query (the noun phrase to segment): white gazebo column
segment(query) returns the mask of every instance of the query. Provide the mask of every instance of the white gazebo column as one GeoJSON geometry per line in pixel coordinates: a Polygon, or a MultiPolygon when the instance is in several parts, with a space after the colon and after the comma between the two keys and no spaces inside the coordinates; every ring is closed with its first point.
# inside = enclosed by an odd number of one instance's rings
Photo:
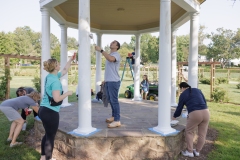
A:
{"type": "Polygon", "coordinates": [[[41,93],[42,97],[43,97],[45,89],[45,77],[47,76],[48,72],[43,69],[43,62],[49,59],[50,59],[50,20],[49,9],[44,7],[42,9],[41,7],[42,19],[42,45],[41,62],[41,93]]]}
{"type": "MultiPolygon", "coordinates": [[[[60,55],[61,59],[60,58],[61,69],[63,69],[64,68],[68,60],[67,42],[67,26],[63,24],[60,25],[61,31],[61,57],[60,55]]],[[[61,82],[63,89],[64,92],[68,91],[68,73],[67,73],[62,77],[61,78],[61,82]]],[[[62,107],[70,106],[72,104],[68,103],[68,97],[66,97],[63,101],[63,102],[61,106],[62,107]]]]}
{"type": "Polygon", "coordinates": [[[159,54],[159,71],[158,100],[158,126],[154,127],[153,130],[163,135],[167,135],[172,134],[177,131],[175,129],[171,128],[170,124],[171,116],[171,0],[161,0],[160,3],[160,33],[159,54]]]}
{"type": "MultiPolygon", "coordinates": [[[[99,82],[100,84],[102,80],[101,79],[102,62],[102,58],[98,51],[96,51],[96,78],[95,80],[96,84],[95,82],[96,88],[95,86],[96,94],[100,91],[100,87],[99,82]]],[[[102,35],[101,33],[97,33],[97,46],[100,46],[101,48],[102,42],[102,35]]]]}
{"type": "Polygon", "coordinates": [[[141,35],[139,34],[137,34],[135,35],[136,39],[135,54],[135,60],[134,75],[134,99],[132,100],[138,101],[142,100],[140,93],[140,41],[141,35]]]}
{"type": "Polygon", "coordinates": [[[188,84],[193,88],[198,88],[198,39],[199,21],[199,13],[197,12],[193,12],[195,13],[190,13],[190,40],[189,49],[188,66],[188,84]]]}
{"type": "Polygon", "coordinates": [[[171,45],[172,49],[171,56],[171,71],[172,75],[171,86],[171,105],[172,107],[176,107],[178,104],[176,102],[176,75],[177,59],[177,51],[176,38],[177,28],[172,28],[172,33],[171,31],[172,35],[171,34],[172,38],[172,41],[171,39],[172,44],[171,45]]]}
{"type": "Polygon", "coordinates": [[[90,36],[90,0],[79,0],[79,11],[78,24],[78,41],[79,45],[78,52],[78,92],[79,90],[78,97],[78,128],[74,130],[73,131],[74,134],[84,135],[88,135],[93,132],[97,129],[92,127],[92,117],[91,113],[92,108],[91,103],[91,93],[90,95],[91,87],[91,68],[90,39],[89,34],[90,36]]]}

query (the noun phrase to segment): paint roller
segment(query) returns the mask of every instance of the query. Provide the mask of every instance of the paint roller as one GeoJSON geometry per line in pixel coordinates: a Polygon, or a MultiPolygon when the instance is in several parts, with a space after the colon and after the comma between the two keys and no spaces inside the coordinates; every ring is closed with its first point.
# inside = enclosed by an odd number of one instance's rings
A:
{"type": "MultiPolygon", "coordinates": [[[[91,32],[89,35],[89,38],[93,40],[93,44],[96,45],[95,40],[94,42],[93,34],[91,32]]],[[[79,44],[76,44],[77,47],[79,47],[79,44]]]]}
{"type": "Polygon", "coordinates": [[[91,32],[89,35],[90,39],[92,39],[94,44],[95,46],[96,44],[94,40],[93,35],[91,32]]]}

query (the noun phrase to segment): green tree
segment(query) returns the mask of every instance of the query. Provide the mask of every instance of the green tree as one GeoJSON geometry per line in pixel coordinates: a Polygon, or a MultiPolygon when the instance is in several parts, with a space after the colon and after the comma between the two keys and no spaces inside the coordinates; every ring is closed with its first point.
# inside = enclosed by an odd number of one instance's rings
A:
{"type": "Polygon", "coordinates": [[[182,36],[177,36],[177,61],[179,62],[188,61],[189,49],[189,35],[180,35],[182,36]]]}
{"type": "Polygon", "coordinates": [[[207,47],[204,43],[204,42],[207,38],[208,34],[204,32],[206,31],[205,30],[207,27],[203,25],[200,25],[199,29],[198,38],[198,54],[201,55],[206,55],[207,53],[207,47]]]}
{"type": "Polygon", "coordinates": [[[60,51],[61,53],[60,49],[60,45],[59,45],[55,46],[55,47],[51,52],[51,57],[57,59],[60,63],[60,53],[61,55],[60,51]]]}
{"type": "Polygon", "coordinates": [[[222,65],[223,69],[229,61],[231,59],[238,58],[240,57],[240,53],[238,41],[237,36],[237,32],[235,32],[231,30],[222,28],[218,28],[217,31],[217,33],[212,32],[209,36],[211,42],[208,46],[208,51],[207,56],[210,60],[211,58],[215,61],[220,61],[222,65]]]}
{"type": "Polygon", "coordinates": [[[123,61],[125,61],[125,60],[128,55],[128,53],[132,53],[133,51],[133,50],[129,45],[129,43],[128,45],[125,41],[121,46],[121,47],[118,52],[120,53],[118,54],[120,54],[123,61]]]}
{"type": "Polygon", "coordinates": [[[22,27],[17,27],[13,33],[14,33],[14,35],[13,39],[15,46],[14,44],[15,49],[17,52],[17,54],[26,55],[37,55],[37,52],[35,50],[33,45],[32,44],[32,37],[34,33],[29,26],[26,26],[22,27]]]}
{"type": "Polygon", "coordinates": [[[96,54],[100,54],[98,53],[96,53],[95,49],[95,45],[91,44],[90,46],[91,60],[91,64],[96,64],[96,54]]]}
{"type": "Polygon", "coordinates": [[[149,61],[153,63],[157,63],[159,59],[159,38],[158,38],[154,36],[150,38],[148,42],[148,46],[146,50],[147,54],[148,52],[148,57],[149,61]]]}
{"type": "Polygon", "coordinates": [[[67,37],[67,42],[68,50],[74,50],[72,49],[77,50],[78,48],[77,44],[78,44],[77,40],[73,37],[67,37]]]}
{"type": "Polygon", "coordinates": [[[55,35],[51,33],[50,36],[50,46],[51,50],[53,50],[60,45],[60,43],[58,39],[55,35]]]}
{"type": "MultiPolygon", "coordinates": [[[[149,54],[147,48],[148,50],[148,43],[149,41],[152,37],[153,36],[149,33],[144,33],[146,34],[142,34],[140,42],[140,51],[141,59],[142,63],[149,63],[150,61],[148,55],[149,54]]],[[[134,49],[135,47],[135,43],[136,39],[135,36],[132,36],[131,39],[130,45],[129,43],[130,48],[134,49]]]]}
{"type": "Polygon", "coordinates": [[[11,38],[12,38],[12,34],[11,33],[7,34],[4,32],[0,32],[0,53],[8,54],[13,53],[15,52],[14,47],[13,49],[14,44],[11,38]]]}

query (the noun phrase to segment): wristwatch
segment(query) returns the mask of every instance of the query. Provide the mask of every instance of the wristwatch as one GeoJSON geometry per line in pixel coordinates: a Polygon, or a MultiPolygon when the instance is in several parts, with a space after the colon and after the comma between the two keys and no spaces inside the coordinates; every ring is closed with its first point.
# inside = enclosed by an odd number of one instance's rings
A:
{"type": "Polygon", "coordinates": [[[101,49],[100,53],[101,51],[101,54],[104,50],[101,49]]]}

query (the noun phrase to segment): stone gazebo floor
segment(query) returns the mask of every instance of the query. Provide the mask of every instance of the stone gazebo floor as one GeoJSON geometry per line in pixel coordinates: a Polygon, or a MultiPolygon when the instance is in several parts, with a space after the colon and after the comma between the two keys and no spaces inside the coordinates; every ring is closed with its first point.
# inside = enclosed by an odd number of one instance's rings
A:
{"type": "MultiPolygon", "coordinates": [[[[179,118],[178,126],[172,127],[180,131],[177,135],[165,137],[149,130],[148,128],[156,127],[158,122],[158,103],[153,101],[133,101],[129,99],[120,99],[121,115],[121,119],[122,127],[109,129],[104,119],[111,117],[111,107],[106,108],[101,103],[92,103],[92,126],[100,130],[99,132],[87,137],[79,137],[67,134],[78,127],[78,112],[77,103],[72,103],[70,107],[61,108],[59,130],[55,139],[55,149],[63,153],[67,156],[77,159],[96,160],[117,160],[119,159],[128,160],[132,159],[137,160],[141,160],[147,158],[168,159],[172,159],[178,155],[183,148],[184,144],[184,129],[186,122],[186,118],[179,118]]],[[[39,140],[43,136],[44,130],[41,121],[35,121],[35,135],[39,140]]],[[[175,109],[172,107],[172,114],[175,109]]]]}

